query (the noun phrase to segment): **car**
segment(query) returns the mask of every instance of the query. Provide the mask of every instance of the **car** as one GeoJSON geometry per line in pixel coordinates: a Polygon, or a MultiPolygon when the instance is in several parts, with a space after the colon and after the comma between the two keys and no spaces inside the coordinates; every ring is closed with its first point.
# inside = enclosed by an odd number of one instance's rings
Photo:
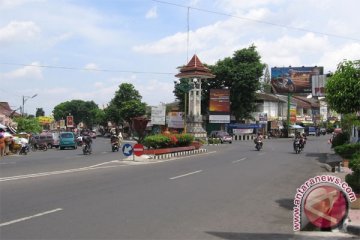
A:
{"type": "Polygon", "coordinates": [[[306,127],[305,130],[306,135],[309,136],[316,136],[316,128],[311,126],[310,127],[306,127]]]}
{"type": "Polygon", "coordinates": [[[70,148],[77,149],[77,144],[74,133],[72,132],[61,132],[60,135],[60,142],[59,146],[60,150],[62,150],[66,148],[70,148]]]}
{"type": "Polygon", "coordinates": [[[45,145],[49,148],[55,147],[59,147],[59,134],[57,133],[45,132],[47,133],[42,133],[38,135],[35,135],[33,136],[34,140],[37,145],[45,145]]]}
{"type": "Polygon", "coordinates": [[[326,132],[326,128],[320,128],[320,132],[322,135],[326,135],[327,131],[326,132]]]}
{"type": "Polygon", "coordinates": [[[225,131],[213,131],[210,133],[210,137],[212,138],[216,138],[220,139],[221,144],[222,143],[227,142],[231,144],[233,139],[231,135],[225,131]]]}

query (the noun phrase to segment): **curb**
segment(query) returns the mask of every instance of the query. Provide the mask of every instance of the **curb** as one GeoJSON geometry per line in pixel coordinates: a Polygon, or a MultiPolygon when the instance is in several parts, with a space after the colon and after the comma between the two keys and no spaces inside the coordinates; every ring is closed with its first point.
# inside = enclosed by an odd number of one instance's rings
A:
{"type": "Polygon", "coordinates": [[[358,225],[347,225],[347,227],[345,229],[346,233],[347,233],[355,235],[360,236],[360,226],[358,225]]]}
{"type": "MultiPolygon", "coordinates": [[[[344,225],[343,231],[346,233],[358,236],[360,236],[360,225],[354,225],[349,222],[347,218],[346,223],[345,222],[344,225]]],[[[330,154],[326,154],[327,160],[330,159],[331,159],[330,163],[332,163],[336,165],[334,166],[332,166],[326,163],[320,163],[319,165],[324,168],[329,172],[334,172],[335,169],[336,171],[337,164],[339,161],[335,159],[334,160],[334,156],[330,154]]],[[[349,210],[350,212],[350,209],[349,210]]]]}
{"type": "Polygon", "coordinates": [[[173,153],[157,155],[153,156],[152,160],[153,159],[156,160],[160,160],[169,159],[175,157],[186,156],[199,154],[207,152],[207,149],[198,149],[196,150],[186,151],[173,153]]]}

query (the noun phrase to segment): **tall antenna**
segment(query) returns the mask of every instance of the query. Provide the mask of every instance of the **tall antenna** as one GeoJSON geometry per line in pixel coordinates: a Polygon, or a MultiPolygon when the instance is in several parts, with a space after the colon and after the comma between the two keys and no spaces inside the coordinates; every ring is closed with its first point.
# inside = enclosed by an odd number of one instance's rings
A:
{"type": "Polygon", "coordinates": [[[189,17],[190,7],[188,7],[187,12],[187,62],[185,63],[188,63],[189,59],[189,55],[188,57],[189,51],[189,17]]]}

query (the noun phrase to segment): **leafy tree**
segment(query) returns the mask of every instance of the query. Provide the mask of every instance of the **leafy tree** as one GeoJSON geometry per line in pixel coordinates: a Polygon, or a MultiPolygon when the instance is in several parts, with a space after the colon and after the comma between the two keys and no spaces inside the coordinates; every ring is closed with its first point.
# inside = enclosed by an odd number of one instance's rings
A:
{"type": "Polygon", "coordinates": [[[45,112],[44,112],[43,108],[38,108],[37,107],[35,116],[37,117],[41,116],[45,116],[45,112]]]}
{"type": "MultiPolygon", "coordinates": [[[[251,114],[255,109],[255,105],[254,105],[256,98],[255,92],[260,89],[261,85],[259,80],[263,73],[265,66],[260,60],[262,60],[254,45],[234,52],[233,56],[224,58],[223,60],[219,60],[215,65],[207,66],[216,77],[214,79],[202,80],[202,114],[207,114],[209,106],[209,99],[210,89],[219,89],[226,88],[230,89],[231,113],[235,116],[237,121],[252,117],[251,114]]],[[[181,109],[184,110],[184,93],[179,88],[177,83],[174,92],[175,96],[179,100],[181,109]]],[[[180,85],[188,80],[184,79],[180,79],[180,85]]]]}
{"type": "Polygon", "coordinates": [[[360,60],[350,61],[345,60],[339,64],[336,71],[328,80],[326,84],[326,99],[331,109],[332,109],[339,113],[343,114],[350,113],[354,113],[360,110],[360,60]]]}
{"type": "Polygon", "coordinates": [[[55,120],[66,119],[66,116],[71,115],[74,117],[74,122],[76,125],[82,122],[89,128],[92,128],[93,125],[99,122],[100,111],[101,111],[98,107],[96,103],[92,101],[74,100],[70,101],[69,101],[61,103],[54,108],[53,112],[55,120]]]}
{"type": "Polygon", "coordinates": [[[105,112],[106,112],[106,118],[114,122],[118,125],[125,121],[130,124],[132,118],[142,116],[146,113],[146,104],[140,101],[142,98],[139,92],[135,89],[133,85],[129,83],[122,83],[119,88],[115,93],[115,97],[111,100],[109,105],[105,112]]]}
{"type": "Polygon", "coordinates": [[[14,119],[17,124],[17,132],[38,133],[42,132],[42,128],[37,118],[22,117],[18,117],[14,119]]]}

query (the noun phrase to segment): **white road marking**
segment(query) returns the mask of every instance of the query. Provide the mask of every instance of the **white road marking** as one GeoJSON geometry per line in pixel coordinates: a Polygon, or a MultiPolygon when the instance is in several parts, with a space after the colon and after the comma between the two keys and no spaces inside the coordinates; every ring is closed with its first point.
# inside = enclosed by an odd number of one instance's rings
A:
{"type": "Polygon", "coordinates": [[[106,168],[110,168],[123,166],[124,165],[106,166],[100,166],[102,165],[113,162],[116,162],[114,161],[104,163],[95,165],[88,167],[72,169],[64,170],[60,171],[46,172],[31,174],[14,176],[8,177],[0,178],[0,182],[2,182],[16,180],[31,178],[41,177],[46,176],[57,175],[61,174],[79,172],[93,170],[106,168]]]}
{"type": "Polygon", "coordinates": [[[22,218],[7,222],[3,223],[0,224],[0,228],[1,227],[9,225],[20,222],[32,219],[38,217],[53,213],[64,210],[62,208],[58,208],[56,209],[55,209],[48,211],[40,213],[30,216],[22,218]]]}
{"type": "Polygon", "coordinates": [[[261,156],[265,154],[264,152],[260,153],[257,155],[261,156]]]}
{"type": "Polygon", "coordinates": [[[238,160],[231,162],[233,163],[237,163],[243,161],[247,159],[245,156],[244,158],[242,158],[238,160]]]}
{"type": "Polygon", "coordinates": [[[185,174],[170,178],[170,180],[172,180],[183,177],[194,174],[201,172],[203,171],[201,170],[197,170],[199,171],[192,172],[185,174]]]}

